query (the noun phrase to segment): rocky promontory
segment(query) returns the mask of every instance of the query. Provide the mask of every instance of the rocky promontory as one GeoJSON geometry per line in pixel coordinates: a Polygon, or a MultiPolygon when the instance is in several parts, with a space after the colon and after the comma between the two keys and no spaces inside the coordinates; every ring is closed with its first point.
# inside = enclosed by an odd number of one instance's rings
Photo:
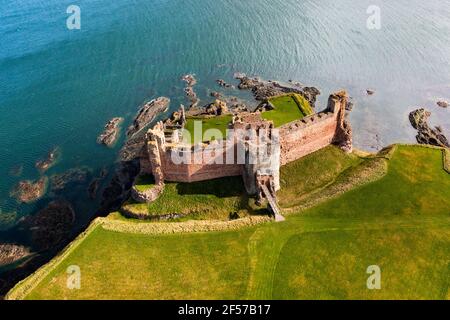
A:
{"type": "Polygon", "coordinates": [[[158,114],[167,111],[168,107],[170,103],[170,99],[165,97],[160,97],[155,99],[154,99],[144,105],[139,111],[133,122],[133,124],[128,128],[127,133],[127,138],[132,136],[144,128],[154,120],[158,114]]]}
{"type": "Polygon", "coordinates": [[[420,108],[410,113],[409,118],[412,126],[418,131],[418,135],[416,137],[418,143],[432,145],[442,147],[450,147],[449,141],[443,133],[442,129],[438,126],[432,128],[428,123],[428,119],[431,115],[431,113],[423,108],[420,108]]]}
{"type": "Polygon", "coordinates": [[[105,125],[104,130],[98,137],[97,139],[97,143],[100,144],[107,145],[105,146],[111,147],[115,144],[119,136],[120,130],[120,126],[124,119],[120,117],[116,117],[112,119],[105,125]]]}

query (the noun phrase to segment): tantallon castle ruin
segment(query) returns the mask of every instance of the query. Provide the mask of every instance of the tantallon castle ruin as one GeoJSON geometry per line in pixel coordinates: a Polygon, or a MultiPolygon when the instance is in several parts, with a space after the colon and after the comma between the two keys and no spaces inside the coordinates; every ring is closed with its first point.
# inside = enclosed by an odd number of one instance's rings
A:
{"type": "Polygon", "coordinates": [[[145,144],[140,153],[140,174],[153,174],[155,186],[143,192],[132,187],[132,197],[139,202],[152,202],[164,191],[164,182],[195,182],[231,176],[242,176],[246,190],[249,194],[257,197],[258,202],[265,198],[277,219],[282,219],[278,211],[275,192],[280,188],[279,167],[334,143],[347,152],[352,152],[352,133],[350,125],[344,116],[349,96],[343,91],[330,95],[326,109],[282,125],[276,128],[273,122],[263,119],[262,112],[272,98],[282,95],[299,94],[313,105],[318,91],[311,94],[311,88],[298,89],[293,87],[284,87],[275,82],[262,82],[258,79],[243,77],[239,88],[252,90],[257,100],[262,101],[262,106],[251,112],[242,108],[228,109],[226,103],[219,100],[205,108],[192,107],[185,111],[183,106],[166,120],[159,122],[145,134],[145,144]],[[184,129],[189,118],[198,118],[210,119],[228,114],[231,120],[228,125],[229,133],[226,138],[191,144],[183,143],[179,131],[184,129]],[[250,161],[256,158],[264,161],[250,161]],[[236,134],[236,132],[246,132],[246,134],[236,134]]]}

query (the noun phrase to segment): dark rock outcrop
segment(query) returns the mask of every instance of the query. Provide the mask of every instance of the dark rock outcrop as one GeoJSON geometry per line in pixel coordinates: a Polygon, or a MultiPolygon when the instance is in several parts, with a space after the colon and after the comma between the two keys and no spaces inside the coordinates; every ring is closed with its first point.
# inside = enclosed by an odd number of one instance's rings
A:
{"type": "Polygon", "coordinates": [[[97,197],[97,193],[100,185],[100,179],[96,178],[93,180],[92,180],[88,187],[88,192],[89,198],[93,200],[94,199],[97,197]]]}
{"type": "Polygon", "coordinates": [[[345,107],[346,111],[352,112],[351,111],[353,110],[354,106],[354,101],[353,103],[352,98],[349,98],[345,107]]]}
{"type": "Polygon", "coordinates": [[[14,188],[11,192],[11,196],[15,198],[20,202],[25,203],[30,203],[35,201],[39,199],[46,193],[48,182],[48,178],[44,176],[39,179],[40,180],[34,181],[28,180],[20,181],[14,188]]]}
{"type": "Polygon", "coordinates": [[[144,105],[139,111],[133,122],[133,124],[128,128],[127,133],[127,137],[131,137],[137,133],[151,123],[155,119],[157,115],[163,112],[167,111],[170,103],[170,99],[165,97],[159,97],[159,98],[152,100],[144,105]]]}
{"type": "Polygon", "coordinates": [[[224,87],[225,88],[234,88],[234,85],[228,83],[224,80],[222,79],[218,79],[217,81],[216,79],[216,83],[220,86],[224,87]]]}
{"type": "Polygon", "coordinates": [[[205,113],[209,115],[213,115],[217,116],[222,115],[228,113],[228,108],[226,102],[225,102],[218,99],[214,101],[216,102],[211,103],[210,105],[206,106],[205,113]]]}
{"type": "Polygon", "coordinates": [[[63,173],[59,174],[52,175],[50,178],[50,185],[52,191],[60,191],[65,189],[68,184],[75,183],[85,183],[87,180],[91,172],[91,169],[87,167],[82,167],[78,168],[74,168],[70,169],[63,173]]]}
{"type": "Polygon", "coordinates": [[[314,107],[317,99],[317,96],[321,94],[321,92],[315,87],[305,87],[302,89],[303,95],[308,101],[309,101],[310,105],[314,107]]]}
{"type": "Polygon", "coordinates": [[[64,242],[69,238],[75,219],[75,213],[70,203],[63,200],[58,200],[50,202],[44,209],[39,211],[36,215],[29,216],[24,223],[30,227],[33,244],[36,245],[39,250],[46,250],[56,246],[64,242]]]}
{"type": "Polygon", "coordinates": [[[134,136],[128,139],[125,143],[119,154],[119,157],[121,161],[130,161],[136,158],[140,155],[145,144],[145,134],[141,132],[141,133],[137,134],[134,136]]]}
{"type": "Polygon", "coordinates": [[[366,92],[369,96],[372,95],[376,94],[375,93],[375,91],[370,89],[367,89],[366,92]]]}
{"type": "Polygon", "coordinates": [[[210,94],[210,96],[218,99],[222,97],[222,94],[220,92],[212,91],[210,94]]]}
{"type": "Polygon", "coordinates": [[[442,147],[450,147],[449,141],[448,140],[443,133],[441,128],[437,126],[434,128],[430,127],[428,123],[428,119],[431,115],[431,113],[423,108],[420,108],[410,113],[409,118],[410,122],[414,129],[418,130],[418,134],[416,137],[418,143],[432,145],[442,147]]]}
{"type": "Polygon", "coordinates": [[[194,75],[190,74],[186,74],[188,75],[184,75],[181,79],[187,83],[187,86],[193,87],[194,86],[197,84],[197,80],[196,80],[194,75]]]}
{"type": "Polygon", "coordinates": [[[108,173],[106,169],[102,169],[100,173],[100,176],[93,179],[90,183],[87,190],[88,192],[88,196],[93,200],[97,198],[97,193],[103,180],[107,175],[108,173]]]}
{"type": "Polygon", "coordinates": [[[186,82],[187,86],[185,87],[184,91],[186,95],[190,101],[190,108],[195,108],[198,106],[199,100],[195,91],[193,87],[197,84],[197,81],[194,76],[195,75],[190,74],[183,76],[181,79],[186,82]]]}
{"type": "Polygon", "coordinates": [[[442,108],[447,108],[449,107],[449,103],[446,101],[439,101],[438,100],[437,105],[442,108]]]}
{"type": "Polygon", "coordinates": [[[100,214],[107,214],[114,210],[118,210],[121,206],[123,202],[129,198],[130,193],[135,177],[139,174],[140,168],[139,159],[135,159],[130,161],[122,161],[117,168],[112,179],[109,184],[104,190],[102,194],[101,207],[99,211],[100,214]]]}
{"type": "Polygon", "coordinates": [[[119,136],[120,130],[120,126],[124,119],[120,117],[116,117],[112,119],[105,125],[104,130],[98,137],[97,139],[97,143],[105,145],[109,147],[113,146],[116,142],[119,136]]]}
{"type": "Polygon", "coordinates": [[[291,85],[283,85],[277,82],[273,81],[264,81],[259,78],[252,78],[248,77],[244,74],[237,73],[235,76],[236,79],[240,80],[240,84],[238,86],[239,89],[244,90],[251,90],[253,94],[255,99],[259,101],[264,101],[272,97],[283,94],[288,93],[297,93],[302,95],[308,100],[312,107],[315,107],[316,100],[320,92],[317,88],[313,87],[304,87],[302,88],[298,86],[290,84],[291,85]]]}

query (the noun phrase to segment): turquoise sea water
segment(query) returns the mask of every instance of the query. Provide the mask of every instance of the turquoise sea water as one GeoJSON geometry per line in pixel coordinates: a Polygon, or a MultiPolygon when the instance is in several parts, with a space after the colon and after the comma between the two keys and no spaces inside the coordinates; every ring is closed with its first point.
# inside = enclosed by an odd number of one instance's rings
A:
{"type": "MultiPolygon", "coordinates": [[[[232,74],[237,71],[270,79],[285,80],[292,79],[319,87],[323,93],[319,104],[324,108],[329,92],[342,88],[348,89],[356,105],[350,117],[355,131],[355,142],[358,147],[371,150],[396,141],[413,142],[415,133],[408,123],[408,114],[414,106],[425,106],[433,112],[433,123],[441,125],[450,136],[450,110],[436,108],[435,101],[440,98],[450,99],[450,2],[441,0],[400,0],[392,1],[370,0],[251,0],[2,0],[0,7],[0,229],[4,232],[23,216],[34,212],[56,196],[63,196],[75,204],[78,226],[86,223],[97,207],[97,203],[88,199],[85,185],[75,186],[63,194],[47,196],[35,204],[19,205],[9,195],[11,189],[19,180],[39,178],[39,174],[34,166],[36,160],[45,156],[53,147],[58,146],[63,154],[60,160],[46,175],[61,173],[73,167],[88,166],[95,176],[105,166],[111,169],[117,157],[118,146],[111,150],[96,144],[96,137],[107,120],[115,116],[124,116],[129,124],[139,105],[148,99],[163,95],[172,98],[172,110],[184,102],[182,74],[195,73],[199,82],[196,89],[203,102],[207,103],[209,90],[222,90],[213,82],[220,77],[232,83],[232,74]],[[367,30],[366,25],[368,5],[377,5],[381,8],[382,30],[367,30]],[[81,30],[66,29],[67,7],[73,3],[81,7],[81,30]],[[11,176],[10,171],[16,166],[24,166],[20,177],[11,176]],[[377,93],[369,98],[364,91],[369,87],[377,93]]],[[[231,90],[223,89],[229,95],[240,94],[231,90]]]]}

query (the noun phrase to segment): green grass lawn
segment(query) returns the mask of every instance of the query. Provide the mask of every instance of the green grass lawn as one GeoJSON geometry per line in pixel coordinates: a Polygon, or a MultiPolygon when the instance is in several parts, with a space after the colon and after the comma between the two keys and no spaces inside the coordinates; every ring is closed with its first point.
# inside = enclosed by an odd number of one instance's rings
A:
{"type": "MultiPolygon", "coordinates": [[[[161,236],[139,235],[108,231],[99,226],[34,288],[26,298],[31,299],[94,299],[102,298],[123,299],[238,299],[242,298],[259,299],[450,299],[450,175],[443,170],[442,154],[441,150],[410,146],[398,146],[391,159],[386,176],[305,210],[300,214],[288,215],[286,222],[265,224],[228,232],[165,235],[161,236]],[[81,269],[81,290],[66,289],[66,267],[77,264],[81,269]],[[366,289],[367,269],[371,264],[381,267],[381,290],[366,289]]],[[[320,169],[315,172],[318,182],[292,187],[305,173],[294,165],[285,169],[298,177],[285,178],[285,188],[294,188],[288,193],[313,194],[316,186],[322,193],[338,182],[341,175],[364,165],[368,160],[340,154],[322,175],[320,169]]],[[[328,155],[319,153],[311,155],[319,162],[327,161],[328,155]]],[[[314,168],[314,159],[309,159],[310,167],[314,168]]],[[[331,148],[327,152],[337,152],[331,148]]]]}
{"type": "Polygon", "coordinates": [[[277,194],[280,206],[286,208],[295,206],[302,203],[304,197],[308,196],[310,192],[324,187],[335,181],[336,178],[343,172],[348,169],[361,164],[364,160],[356,155],[343,153],[338,147],[331,145],[327,147],[303,158],[283,166],[280,173],[280,181],[281,189],[277,194]]]}
{"type": "MultiPolygon", "coordinates": [[[[222,138],[225,139],[229,123],[232,121],[232,114],[227,114],[223,115],[209,118],[205,117],[190,117],[186,119],[186,123],[185,127],[186,131],[190,133],[190,140],[192,144],[196,144],[200,142],[210,141],[212,139],[220,140],[217,136],[211,137],[205,135],[205,131],[212,129],[217,129],[220,133],[222,138]],[[199,135],[200,131],[195,135],[194,133],[195,123],[201,123],[201,136],[199,135]]],[[[188,136],[184,138],[188,141],[188,136]]],[[[210,134],[214,135],[214,131],[210,134]]]]}
{"type": "Polygon", "coordinates": [[[165,236],[125,235],[98,228],[86,239],[81,247],[72,254],[68,260],[63,262],[49,275],[51,283],[42,282],[28,298],[35,299],[52,296],[64,299],[95,299],[102,298],[127,299],[179,299],[184,297],[188,299],[198,299],[205,297],[231,299],[243,297],[246,289],[248,262],[246,244],[251,234],[250,230],[221,234],[219,242],[215,241],[218,235],[212,234],[165,236]],[[82,290],[67,290],[65,274],[68,266],[75,264],[80,265],[82,290]],[[229,256],[233,256],[233,262],[229,261],[229,256]],[[120,275],[120,284],[116,283],[120,275]],[[90,256],[95,250],[95,257],[90,256]],[[211,293],[211,286],[215,289],[211,293]]]}
{"type": "Polygon", "coordinates": [[[160,197],[155,201],[149,204],[137,203],[131,200],[124,205],[124,208],[137,214],[156,216],[171,214],[189,215],[189,219],[228,219],[231,212],[237,212],[242,217],[252,214],[262,214],[267,213],[262,209],[258,209],[254,204],[254,199],[250,198],[247,194],[241,177],[227,177],[203,182],[185,183],[180,183],[170,182],[166,183],[164,191],[160,197]]]}
{"type": "Polygon", "coordinates": [[[314,113],[309,103],[305,98],[300,95],[296,94],[290,94],[288,95],[284,95],[272,98],[269,100],[275,108],[275,109],[263,112],[261,117],[264,119],[269,120],[274,122],[275,127],[279,127],[290,122],[301,119],[314,113]]]}

